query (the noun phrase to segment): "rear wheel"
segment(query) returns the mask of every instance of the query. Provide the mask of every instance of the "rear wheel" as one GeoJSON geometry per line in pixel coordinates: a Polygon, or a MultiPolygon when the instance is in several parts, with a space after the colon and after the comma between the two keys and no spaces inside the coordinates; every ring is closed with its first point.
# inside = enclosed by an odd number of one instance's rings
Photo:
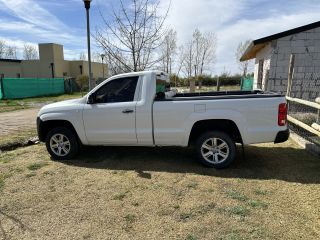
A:
{"type": "Polygon", "coordinates": [[[46,139],[46,146],[48,151],[52,157],[53,159],[62,160],[66,160],[71,159],[77,154],[79,149],[79,145],[75,134],[67,128],[63,127],[58,127],[53,129],[47,134],[46,139]]]}
{"type": "Polygon", "coordinates": [[[196,143],[196,148],[198,160],[203,164],[209,167],[219,168],[224,168],[228,166],[234,161],[236,154],[236,148],[235,143],[231,137],[227,134],[223,132],[217,131],[211,131],[203,134],[199,137],[196,143]]]}

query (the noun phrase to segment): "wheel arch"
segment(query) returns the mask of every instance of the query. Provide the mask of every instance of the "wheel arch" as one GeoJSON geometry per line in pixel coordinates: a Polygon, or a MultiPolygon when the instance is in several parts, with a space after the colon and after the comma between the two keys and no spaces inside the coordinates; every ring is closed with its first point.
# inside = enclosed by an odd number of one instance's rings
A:
{"type": "Polygon", "coordinates": [[[219,131],[223,132],[227,134],[237,143],[243,143],[243,140],[241,134],[237,125],[234,121],[227,119],[208,119],[204,120],[200,120],[194,123],[191,129],[189,137],[188,144],[189,146],[195,143],[196,139],[201,135],[206,132],[211,131],[219,131]]]}
{"type": "Polygon", "coordinates": [[[46,137],[49,132],[53,129],[57,127],[65,127],[70,130],[74,133],[79,143],[81,143],[81,141],[79,137],[75,128],[71,122],[67,120],[50,120],[42,121],[40,118],[38,125],[38,136],[40,141],[45,142],[46,137]]]}

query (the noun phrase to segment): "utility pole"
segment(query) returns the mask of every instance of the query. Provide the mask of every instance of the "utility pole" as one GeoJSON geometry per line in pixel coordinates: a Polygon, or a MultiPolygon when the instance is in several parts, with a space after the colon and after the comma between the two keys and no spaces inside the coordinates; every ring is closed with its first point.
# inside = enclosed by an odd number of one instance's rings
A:
{"type": "Polygon", "coordinates": [[[86,11],[87,29],[87,40],[88,56],[88,60],[89,80],[89,92],[92,88],[92,79],[91,62],[91,58],[90,41],[90,25],[89,14],[90,4],[92,0],[83,0],[85,7],[86,11]]]}
{"type": "Polygon", "coordinates": [[[105,55],[106,54],[101,54],[100,57],[101,55],[102,63],[102,70],[103,74],[102,76],[104,79],[104,60],[103,62],[105,55]]]}

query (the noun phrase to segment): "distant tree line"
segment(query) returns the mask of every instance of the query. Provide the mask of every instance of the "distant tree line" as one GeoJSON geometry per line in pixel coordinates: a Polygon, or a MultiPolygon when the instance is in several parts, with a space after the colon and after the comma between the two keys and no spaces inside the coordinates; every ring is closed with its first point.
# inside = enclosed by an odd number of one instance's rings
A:
{"type": "MultiPolygon", "coordinates": [[[[200,86],[200,84],[203,86],[217,86],[218,82],[220,86],[233,86],[240,85],[242,76],[241,74],[235,74],[231,75],[230,73],[221,73],[223,74],[213,76],[205,74],[197,77],[193,76],[188,78],[189,77],[182,77],[175,74],[170,75],[170,85],[173,87],[185,87],[190,86],[190,81],[194,81],[195,86],[200,86]]],[[[253,76],[252,72],[251,74],[247,74],[247,77],[253,76]]]]}
{"type": "MultiPolygon", "coordinates": [[[[16,46],[7,44],[5,41],[0,39],[0,59],[17,59],[17,55],[18,51],[16,46]]],[[[39,59],[39,56],[37,47],[33,45],[29,44],[25,43],[22,50],[22,56],[24,60],[28,60],[39,59]]]]}
{"type": "MultiPolygon", "coordinates": [[[[190,29],[190,39],[178,46],[177,41],[177,32],[173,29],[166,27],[165,22],[169,12],[170,5],[165,10],[158,0],[131,0],[129,1],[119,0],[117,6],[107,7],[112,10],[106,16],[105,11],[100,9],[100,14],[103,22],[102,26],[98,27],[94,35],[97,45],[101,48],[108,66],[110,75],[134,71],[140,71],[152,69],[159,69],[169,73],[170,76],[175,78],[179,85],[189,85],[191,92],[195,91],[196,84],[200,89],[203,84],[207,86],[215,85],[218,77],[211,77],[210,75],[216,61],[217,37],[213,31],[203,31],[200,29],[190,29]]],[[[250,42],[249,40],[243,43],[240,43],[235,54],[237,63],[242,74],[231,76],[228,74],[222,74],[219,77],[224,83],[232,85],[239,84],[241,75],[246,75],[251,71],[249,62],[240,63],[239,59],[246,49],[250,42]]],[[[83,53],[81,58],[86,58],[83,53]]]]}

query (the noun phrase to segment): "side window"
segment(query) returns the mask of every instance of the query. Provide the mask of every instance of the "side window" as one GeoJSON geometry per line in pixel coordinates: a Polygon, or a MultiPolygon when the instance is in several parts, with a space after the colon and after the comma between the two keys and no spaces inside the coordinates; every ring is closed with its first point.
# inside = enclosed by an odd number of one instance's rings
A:
{"type": "Polygon", "coordinates": [[[138,80],[138,76],[134,77],[130,77],[115,79],[107,83],[98,89],[95,94],[95,102],[98,103],[104,103],[125,102],[131,102],[135,99],[134,98],[136,87],[138,80]]]}

